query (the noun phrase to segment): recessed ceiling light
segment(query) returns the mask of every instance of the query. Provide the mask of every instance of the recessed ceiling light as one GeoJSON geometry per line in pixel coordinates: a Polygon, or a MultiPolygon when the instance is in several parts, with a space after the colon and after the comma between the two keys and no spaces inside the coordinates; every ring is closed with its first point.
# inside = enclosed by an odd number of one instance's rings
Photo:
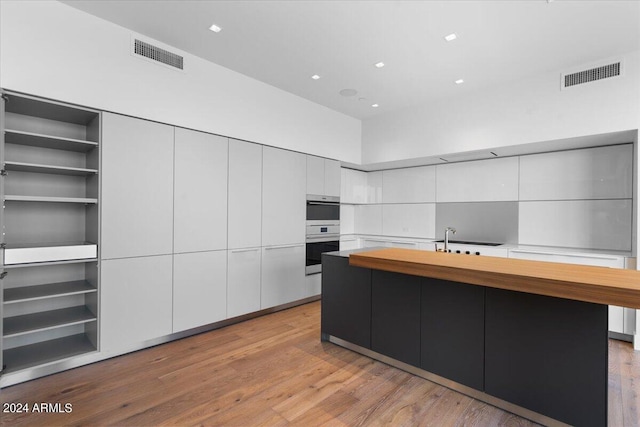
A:
{"type": "Polygon", "coordinates": [[[375,64],[375,67],[380,68],[384,67],[386,65],[382,62],[379,62],[375,64]]]}
{"type": "Polygon", "coordinates": [[[454,40],[457,39],[457,35],[454,33],[452,33],[444,37],[445,39],[445,40],[449,42],[454,40]]]}
{"type": "Polygon", "coordinates": [[[212,32],[219,33],[222,29],[222,28],[215,24],[212,24],[209,28],[209,30],[214,31],[212,32]]]}
{"type": "Polygon", "coordinates": [[[321,79],[320,78],[320,76],[316,74],[310,77],[315,80],[321,79]]]}
{"type": "Polygon", "coordinates": [[[459,85],[460,84],[464,83],[464,80],[463,79],[459,79],[454,82],[459,85]]]}
{"type": "Polygon", "coordinates": [[[379,106],[379,104],[375,103],[370,106],[374,108],[380,107],[379,106]]]}

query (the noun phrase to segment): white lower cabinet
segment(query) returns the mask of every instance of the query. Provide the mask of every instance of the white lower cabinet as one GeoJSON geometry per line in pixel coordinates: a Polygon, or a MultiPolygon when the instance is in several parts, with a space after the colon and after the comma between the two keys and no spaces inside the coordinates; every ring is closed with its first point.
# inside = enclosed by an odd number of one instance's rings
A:
{"type": "Polygon", "coordinates": [[[251,248],[228,250],[228,270],[227,293],[227,317],[230,318],[254,312],[259,311],[261,307],[261,268],[262,248],[251,248]]]}
{"type": "Polygon", "coordinates": [[[101,351],[111,351],[126,350],[147,340],[167,335],[172,332],[172,255],[105,260],[101,262],[101,351]]]}
{"type": "Polygon", "coordinates": [[[303,296],[303,288],[305,284],[305,244],[287,245],[266,247],[262,248],[261,301],[261,308],[265,309],[301,299],[303,296]]]}
{"type": "Polygon", "coordinates": [[[317,296],[321,294],[321,281],[322,273],[318,274],[313,274],[305,276],[305,280],[303,290],[302,298],[307,298],[317,296]]]}
{"type": "Polygon", "coordinates": [[[227,250],[213,251],[178,254],[173,255],[174,270],[173,293],[173,333],[217,322],[226,318],[227,278],[227,250]]]}

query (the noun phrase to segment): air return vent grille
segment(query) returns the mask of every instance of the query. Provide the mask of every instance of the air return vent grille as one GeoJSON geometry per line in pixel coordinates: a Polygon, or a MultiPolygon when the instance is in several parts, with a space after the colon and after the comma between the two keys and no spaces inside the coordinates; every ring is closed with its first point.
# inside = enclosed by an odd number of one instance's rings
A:
{"type": "Polygon", "coordinates": [[[134,39],[134,53],[141,56],[149,59],[178,69],[183,70],[183,57],[158,47],[137,39],[134,39]]]}
{"type": "Polygon", "coordinates": [[[564,74],[563,77],[562,87],[566,88],[582,84],[604,79],[620,76],[622,69],[622,65],[621,61],[582,71],[569,74],[564,74]]]}

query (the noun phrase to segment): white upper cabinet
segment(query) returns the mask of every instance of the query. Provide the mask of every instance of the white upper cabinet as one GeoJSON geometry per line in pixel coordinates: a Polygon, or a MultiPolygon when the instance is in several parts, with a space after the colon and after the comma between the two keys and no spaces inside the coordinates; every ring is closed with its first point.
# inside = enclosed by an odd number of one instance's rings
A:
{"type": "Polygon", "coordinates": [[[556,152],[522,156],[520,160],[520,200],[612,199],[621,198],[632,198],[633,146],[630,144],[556,152]]]}
{"type": "Polygon", "coordinates": [[[366,202],[374,204],[383,202],[382,194],[383,190],[383,171],[378,171],[376,172],[371,172],[367,173],[367,195],[366,202]]]}
{"type": "Polygon", "coordinates": [[[169,254],[173,252],[173,180],[174,128],[166,125],[104,112],[103,119],[102,163],[102,212],[101,255],[102,259],[169,254]]]}
{"type": "Polygon", "coordinates": [[[174,252],[178,253],[226,249],[227,245],[227,172],[228,142],[227,138],[205,133],[179,128],[175,128],[175,139],[174,242],[174,252]]]}
{"type": "Polygon", "coordinates": [[[518,201],[518,157],[509,157],[494,159],[456,163],[436,166],[437,182],[436,192],[437,196],[437,202],[464,202],[487,201],[518,201]]]}
{"type": "Polygon", "coordinates": [[[253,247],[261,246],[262,237],[261,233],[262,209],[262,156],[263,150],[262,145],[231,139],[229,143],[228,229],[228,245],[230,249],[253,247]]]}
{"type": "Polygon", "coordinates": [[[419,167],[389,170],[382,171],[382,179],[383,183],[382,198],[383,203],[414,203],[435,202],[436,183],[435,174],[435,166],[428,166],[424,167],[419,167]]]}
{"type": "Polygon", "coordinates": [[[339,197],[341,188],[340,186],[341,176],[340,165],[339,161],[325,159],[315,156],[307,155],[307,194],[322,195],[339,197]]]}
{"type": "Polygon", "coordinates": [[[341,168],[341,192],[340,197],[342,203],[363,204],[367,202],[367,173],[360,171],[345,168],[341,168]]]}
{"type": "Polygon", "coordinates": [[[173,274],[173,332],[178,332],[220,321],[226,319],[227,291],[227,250],[175,254],[173,258],[174,269],[173,274]]]}
{"type": "Polygon", "coordinates": [[[306,208],[306,155],[295,152],[264,146],[263,151],[262,242],[262,246],[283,245],[297,243],[305,242],[306,208]]]}
{"type": "Polygon", "coordinates": [[[324,163],[324,159],[316,156],[308,155],[306,156],[307,178],[307,185],[306,192],[307,194],[322,195],[326,195],[324,192],[324,178],[325,172],[324,163]]]}
{"type": "Polygon", "coordinates": [[[341,192],[341,171],[340,162],[336,160],[325,159],[324,164],[325,168],[324,181],[324,187],[325,195],[339,197],[341,192]]]}

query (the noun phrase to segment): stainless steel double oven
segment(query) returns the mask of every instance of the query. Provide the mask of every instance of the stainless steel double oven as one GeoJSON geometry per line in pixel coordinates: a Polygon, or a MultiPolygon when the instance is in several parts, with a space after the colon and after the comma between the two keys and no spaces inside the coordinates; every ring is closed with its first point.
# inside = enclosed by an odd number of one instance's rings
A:
{"type": "Polygon", "coordinates": [[[321,273],[321,253],[335,251],[339,250],[340,222],[340,201],[339,197],[332,196],[312,195],[307,195],[306,210],[306,268],[305,270],[307,275],[321,273]]]}

